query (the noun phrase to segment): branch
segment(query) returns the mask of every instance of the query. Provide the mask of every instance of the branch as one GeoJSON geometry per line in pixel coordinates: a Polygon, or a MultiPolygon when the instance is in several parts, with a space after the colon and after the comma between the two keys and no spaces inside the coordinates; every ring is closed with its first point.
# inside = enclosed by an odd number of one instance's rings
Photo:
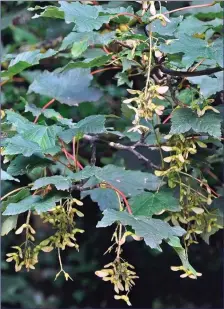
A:
{"type": "MultiPolygon", "coordinates": [[[[102,140],[97,137],[88,135],[84,135],[83,138],[88,141],[91,142],[95,142],[97,141],[105,143],[109,146],[115,149],[120,150],[126,150],[130,152],[136,156],[139,160],[143,160],[147,165],[154,169],[159,169],[160,171],[160,167],[154,164],[151,160],[147,158],[143,155],[134,149],[138,146],[143,146],[150,148],[150,145],[145,144],[141,143],[138,143],[133,146],[121,145],[123,144],[111,142],[104,140],[102,140]]],[[[155,148],[159,148],[156,146],[152,147],[155,148]]]]}
{"type": "Polygon", "coordinates": [[[95,166],[96,162],[96,145],[94,140],[91,144],[91,151],[92,149],[91,154],[91,165],[94,166],[95,166]]]}

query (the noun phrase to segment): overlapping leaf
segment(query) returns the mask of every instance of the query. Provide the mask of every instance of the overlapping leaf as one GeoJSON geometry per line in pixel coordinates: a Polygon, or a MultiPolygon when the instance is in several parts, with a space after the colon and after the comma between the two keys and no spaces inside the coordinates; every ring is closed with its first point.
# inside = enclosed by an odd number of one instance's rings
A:
{"type": "Polygon", "coordinates": [[[210,45],[204,40],[197,38],[191,36],[185,33],[182,33],[179,38],[168,42],[168,44],[162,43],[158,48],[163,52],[169,54],[173,54],[182,53],[183,55],[182,59],[182,63],[184,67],[189,68],[195,61],[200,60],[204,58],[206,59],[207,58],[216,60],[219,65],[221,59],[217,58],[217,53],[213,54],[213,49],[212,45],[210,45]]]}
{"type": "MultiPolygon", "coordinates": [[[[28,154],[25,156],[29,156],[37,152],[41,152],[53,154],[57,153],[60,149],[56,144],[56,135],[63,129],[60,127],[55,125],[49,126],[40,125],[34,124],[30,122],[25,118],[18,114],[12,111],[7,111],[7,120],[15,126],[17,131],[20,135],[14,137],[8,140],[9,144],[4,152],[7,151],[8,147],[12,144],[11,148],[18,144],[17,139],[21,140],[21,147],[27,148],[28,154]],[[33,150],[31,149],[33,144],[33,150]]],[[[16,152],[16,154],[22,153],[20,149],[20,152],[16,152]]]]}
{"type": "Polygon", "coordinates": [[[131,198],[129,202],[130,202],[131,208],[135,216],[141,216],[150,217],[155,214],[158,214],[162,212],[167,210],[172,211],[176,211],[180,210],[179,202],[178,199],[173,196],[173,192],[169,190],[160,190],[159,192],[153,193],[149,192],[145,192],[141,194],[131,198]]]}
{"type": "Polygon", "coordinates": [[[172,124],[170,132],[172,134],[176,134],[185,133],[191,130],[192,130],[197,133],[206,133],[214,137],[219,138],[221,137],[221,123],[222,119],[219,114],[214,113],[209,111],[205,113],[202,117],[198,117],[197,114],[190,109],[188,108],[177,108],[172,114],[172,124]]]}
{"type": "Polygon", "coordinates": [[[12,215],[14,216],[9,216],[4,218],[2,223],[1,230],[1,236],[4,236],[8,234],[11,230],[15,229],[17,225],[18,215],[12,215]]]}
{"type": "Polygon", "coordinates": [[[18,182],[20,182],[19,179],[17,179],[12,176],[7,172],[1,169],[1,180],[3,181],[8,180],[12,180],[18,182]]]}
{"type": "Polygon", "coordinates": [[[37,50],[25,52],[18,54],[16,58],[12,60],[11,61],[9,65],[8,70],[1,73],[2,77],[10,77],[10,78],[28,68],[39,63],[40,60],[54,56],[57,52],[57,51],[50,49],[49,50],[44,53],[43,53],[39,50],[37,50]]]}
{"type": "Polygon", "coordinates": [[[101,91],[93,87],[90,87],[90,83],[93,77],[91,75],[89,69],[85,69],[75,68],[77,69],[68,70],[62,73],[50,72],[45,71],[38,76],[30,86],[28,93],[34,92],[43,95],[56,99],[60,102],[69,105],[77,105],[82,102],[87,101],[93,102],[98,100],[102,96],[101,91]]]}
{"type": "Polygon", "coordinates": [[[97,227],[106,227],[116,222],[119,222],[124,225],[128,225],[132,227],[135,231],[136,235],[143,237],[146,244],[152,248],[157,249],[161,251],[160,245],[163,240],[167,240],[171,239],[175,236],[182,236],[186,231],[180,227],[172,227],[167,223],[161,220],[157,219],[147,218],[143,216],[133,216],[125,212],[116,211],[112,209],[108,209],[103,212],[104,217],[99,223],[98,221],[97,227]]]}
{"type": "Polygon", "coordinates": [[[37,155],[33,155],[30,157],[25,157],[22,155],[17,156],[14,160],[11,161],[7,169],[7,172],[14,176],[22,175],[28,173],[29,173],[34,169],[38,167],[46,167],[55,164],[54,162],[48,159],[36,154],[37,155]]]}
{"type": "Polygon", "coordinates": [[[61,175],[54,175],[56,176],[46,177],[40,178],[36,180],[33,184],[32,190],[36,190],[43,187],[50,185],[54,185],[58,190],[68,190],[72,185],[71,179],[69,177],[65,177],[61,175]]]}
{"type": "Polygon", "coordinates": [[[112,32],[101,34],[97,32],[82,32],[80,33],[76,32],[72,32],[67,35],[63,40],[62,44],[60,48],[60,51],[68,48],[72,46],[75,42],[86,41],[87,41],[87,46],[101,44],[106,45],[110,43],[115,37],[115,33],[113,30],[112,32]]]}
{"type": "Polygon", "coordinates": [[[19,135],[15,135],[17,136],[13,136],[12,138],[6,139],[7,146],[3,148],[2,155],[12,155],[21,154],[26,157],[30,157],[32,155],[36,153],[41,153],[42,151],[39,145],[38,144],[28,140],[19,135]]]}
{"type": "Polygon", "coordinates": [[[115,191],[111,189],[97,188],[94,189],[81,192],[81,197],[83,198],[90,194],[91,200],[97,203],[101,211],[103,211],[106,209],[115,209],[119,210],[119,202],[118,197],[115,191]]]}
{"type": "Polygon", "coordinates": [[[216,73],[212,76],[207,76],[207,75],[195,77],[188,77],[187,79],[193,84],[199,85],[200,89],[200,93],[202,94],[204,98],[207,98],[223,90],[223,72],[219,72],[217,73],[216,73]]]}
{"type": "MultiPolygon", "coordinates": [[[[159,178],[152,174],[143,172],[137,171],[126,170],[120,167],[113,165],[108,165],[102,168],[96,167],[86,167],[81,171],[75,174],[74,175],[74,181],[78,181],[84,178],[83,174],[86,178],[90,178],[90,183],[93,176],[98,183],[105,182],[111,185],[124,193],[128,197],[137,195],[141,193],[146,189],[152,191],[156,191],[160,185],[161,187],[164,183],[159,178]]],[[[86,186],[90,185],[89,181],[86,186]]]]}
{"type": "Polygon", "coordinates": [[[6,209],[2,214],[3,216],[8,215],[15,215],[20,214],[29,210],[34,210],[38,212],[38,213],[45,212],[55,207],[56,205],[55,203],[65,196],[65,195],[59,193],[58,191],[57,194],[51,195],[44,197],[37,195],[31,195],[23,199],[16,203],[9,203],[6,208],[6,209]]]}
{"type": "Polygon", "coordinates": [[[87,117],[75,124],[73,128],[64,131],[60,133],[59,132],[59,137],[65,141],[67,143],[69,143],[72,139],[74,137],[77,135],[84,134],[98,134],[107,132],[106,128],[105,127],[105,120],[106,120],[105,116],[101,115],[93,115],[88,117],[87,117]]]}

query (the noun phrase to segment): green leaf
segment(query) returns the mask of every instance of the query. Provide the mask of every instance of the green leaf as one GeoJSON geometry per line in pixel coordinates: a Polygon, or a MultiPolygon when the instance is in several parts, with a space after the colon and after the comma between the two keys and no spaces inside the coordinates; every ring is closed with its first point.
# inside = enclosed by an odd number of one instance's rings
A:
{"type": "Polygon", "coordinates": [[[176,134],[185,133],[191,130],[191,129],[197,133],[207,133],[212,136],[218,138],[222,137],[221,136],[221,119],[220,115],[209,111],[205,113],[202,117],[198,117],[196,113],[194,113],[191,109],[187,108],[176,108],[172,114],[172,119],[171,117],[172,124],[170,132],[170,134],[176,134]]]}
{"type": "Polygon", "coordinates": [[[84,191],[81,194],[82,199],[88,195],[89,195],[94,202],[98,203],[98,205],[101,211],[103,211],[106,209],[114,209],[119,210],[119,203],[117,195],[115,191],[111,189],[95,188],[97,189],[95,189],[84,191]]]}
{"type": "Polygon", "coordinates": [[[25,110],[25,112],[31,112],[35,117],[40,115],[43,114],[45,118],[53,119],[62,124],[68,126],[72,126],[73,124],[72,120],[67,118],[63,118],[60,113],[56,112],[54,109],[48,109],[42,110],[42,109],[37,107],[33,104],[26,103],[25,110]]]}
{"type": "Polygon", "coordinates": [[[98,67],[103,65],[108,62],[111,58],[113,56],[109,55],[105,55],[101,56],[91,60],[89,59],[83,60],[85,61],[69,62],[63,69],[63,71],[72,69],[77,68],[87,68],[98,67]]]}
{"type": "Polygon", "coordinates": [[[28,158],[23,156],[24,155],[20,155],[15,158],[15,159],[11,161],[7,169],[7,173],[8,171],[11,175],[16,176],[30,173],[32,170],[38,167],[48,167],[55,164],[54,162],[40,155],[32,155],[32,156],[28,158]]]}
{"type": "Polygon", "coordinates": [[[183,103],[187,105],[191,105],[191,104],[195,99],[196,94],[197,96],[197,90],[191,87],[192,88],[187,88],[183,90],[177,95],[177,99],[181,101],[183,103]]]}
{"type": "Polygon", "coordinates": [[[207,98],[223,90],[223,72],[219,72],[217,73],[216,73],[212,76],[206,76],[208,75],[202,76],[194,77],[190,77],[186,78],[193,84],[195,84],[199,85],[200,89],[200,92],[204,98],[207,98]]]}
{"type": "Polygon", "coordinates": [[[118,82],[117,80],[117,85],[120,86],[126,84],[128,85],[128,87],[132,88],[133,85],[133,81],[130,81],[128,77],[128,74],[125,72],[120,72],[116,74],[115,77],[116,79],[117,77],[118,82]]]}
{"type": "Polygon", "coordinates": [[[75,30],[79,32],[86,32],[100,29],[101,27],[104,23],[108,23],[110,19],[110,16],[99,16],[99,13],[96,7],[88,5],[85,5],[78,2],[69,3],[62,1],[59,2],[61,9],[64,13],[66,23],[68,23],[75,22],[76,26],[75,25],[75,30]]]}
{"type": "Polygon", "coordinates": [[[1,228],[1,236],[4,236],[8,234],[11,230],[15,229],[17,225],[18,215],[15,215],[7,217],[3,220],[1,228]]]}
{"type": "Polygon", "coordinates": [[[63,40],[62,44],[59,50],[61,51],[65,49],[69,48],[76,42],[83,41],[87,41],[87,44],[88,46],[93,45],[98,45],[96,44],[103,45],[108,45],[115,37],[115,31],[111,31],[111,32],[103,34],[96,32],[84,32],[80,33],[74,32],[69,33],[63,40]]]}
{"type": "Polygon", "coordinates": [[[23,137],[29,140],[36,142],[41,148],[44,153],[48,153],[52,154],[57,153],[60,149],[59,147],[55,147],[56,145],[56,138],[57,134],[61,131],[61,127],[55,126],[56,125],[51,126],[47,126],[37,125],[29,128],[30,130],[23,133],[23,137]]]}
{"type": "Polygon", "coordinates": [[[41,147],[41,152],[53,154],[59,151],[61,149],[58,147],[56,147],[56,137],[62,129],[61,127],[55,125],[49,126],[34,124],[30,122],[25,118],[20,115],[19,114],[12,111],[7,111],[7,120],[15,126],[17,130],[22,136],[26,141],[30,141],[34,142],[41,147]]]}
{"type": "Polygon", "coordinates": [[[161,213],[163,211],[179,211],[180,209],[179,203],[177,199],[173,196],[173,192],[170,190],[162,190],[158,192],[157,193],[145,192],[130,199],[129,202],[134,215],[136,216],[140,216],[151,217],[152,215],[161,213]]]}
{"type": "Polygon", "coordinates": [[[13,180],[17,182],[20,182],[20,180],[13,177],[7,172],[6,172],[1,169],[1,179],[2,181],[9,180],[13,180]]]}
{"type": "Polygon", "coordinates": [[[131,215],[126,212],[122,211],[122,212],[110,209],[106,209],[103,213],[104,217],[99,223],[98,221],[97,227],[106,227],[111,225],[116,222],[120,222],[122,225],[126,225],[130,226],[134,229],[137,236],[143,237],[146,244],[152,248],[161,251],[160,245],[162,242],[162,240],[168,240],[175,236],[182,236],[186,231],[180,227],[172,227],[167,223],[161,220],[157,219],[147,218],[143,216],[136,217],[131,215]]]}
{"type": "Polygon", "coordinates": [[[203,233],[201,235],[200,233],[200,237],[208,244],[210,243],[210,237],[216,233],[217,231],[221,229],[221,225],[224,229],[224,211],[223,207],[224,203],[224,197],[222,196],[219,197],[213,200],[212,204],[210,205],[209,212],[210,212],[206,218],[206,220],[204,220],[203,219],[201,228],[203,229],[203,233]],[[216,219],[216,224],[220,225],[220,227],[215,226],[214,225],[209,233],[207,230],[207,223],[209,219],[216,219]]]}
{"type": "Polygon", "coordinates": [[[195,276],[197,272],[196,271],[191,265],[189,262],[187,254],[185,250],[182,246],[179,238],[174,236],[168,241],[167,242],[175,251],[179,257],[181,261],[183,266],[184,266],[185,270],[191,271],[195,276]]]}
{"type": "Polygon", "coordinates": [[[16,58],[12,60],[11,61],[10,63],[7,71],[3,71],[1,75],[3,77],[10,77],[10,78],[26,69],[31,66],[39,64],[39,60],[47,58],[54,56],[57,52],[57,51],[50,49],[43,53],[39,50],[25,52],[18,54],[16,58]]]}
{"type": "Polygon", "coordinates": [[[5,211],[1,214],[4,215],[13,215],[20,214],[29,210],[34,210],[38,212],[38,213],[45,212],[55,207],[56,205],[55,203],[66,196],[67,195],[65,195],[58,192],[55,194],[49,194],[48,196],[44,197],[37,195],[32,195],[25,198],[16,203],[11,203],[7,206],[5,211]]]}
{"type": "MultiPolygon", "coordinates": [[[[92,185],[91,181],[94,180],[90,177],[94,177],[99,182],[106,182],[124,193],[128,197],[137,195],[141,193],[146,189],[152,191],[156,191],[160,185],[161,187],[164,183],[159,178],[154,175],[149,173],[145,173],[138,171],[125,170],[125,169],[110,164],[102,168],[86,166],[83,170],[79,172],[74,174],[74,181],[78,181],[89,178],[91,179],[84,185],[87,186],[92,185]]],[[[98,183],[96,181],[95,180],[94,184],[98,183]]]]}
{"type": "Polygon", "coordinates": [[[182,53],[183,55],[182,59],[182,63],[185,68],[189,68],[194,62],[203,58],[208,58],[209,49],[211,49],[211,47],[209,47],[207,42],[203,40],[198,38],[192,37],[185,33],[184,33],[177,39],[173,40],[168,44],[170,45],[164,44],[160,44],[162,45],[158,46],[159,50],[165,53],[170,54],[182,53]]]}
{"type": "Polygon", "coordinates": [[[72,180],[76,181],[76,182],[87,179],[93,176],[101,169],[100,167],[92,166],[87,166],[85,167],[84,168],[84,169],[80,171],[73,174],[73,178],[71,175],[72,180]]]}
{"type": "Polygon", "coordinates": [[[33,19],[41,17],[45,17],[54,18],[64,19],[64,12],[59,9],[58,7],[54,6],[49,6],[41,7],[38,5],[34,6],[36,7],[32,7],[28,8],[28,11],[32,11],[41,10],[43,11],[39,14],[36,14],[32,17],[33,19]]]}
{"type": "Polygon", "coordinates": [[[82,69],[78,68],[74,69],[60,73],[53,72],[49,72],[45,71],[38,76],[30,86],[28,92],[29,93],[33,92],[53,98],[57,99],[61,103],[73,106],[85,101],[89,101],[93,102],[98,100],[102,96],[101,91],[93,87],[90,87],[90,83],[93,78],[91,74],[89,69],[82,69]]]}
{"type": "Polygon", "coordinates": [[[35,202],[33,206],[33,209],[39,214],[43,212],[46,212],[52,209],[56,206],[56,202],[57,202],[62,199],[68,197],[68,195],[60,192],[56,192],[56,193],[49,194],[49,195],[43,198],[42,199],[42,196],[40,200],[35,202]]]}
{"type": "Polygon", "coordinates": [[[11,138],[6,139],[7,146],[3,148],[2,155],[10,155],[23,154],[23,156],[28,157],[29,157],[35,153],[41,153],[42,151],[39,145],[38,144],[28,140],[24,138],[20,135],[16,135],[11,138]]]}
{"type": "Polygon", "coordinates": [[[186,33],[189,35],[200,34],[204,33],[205,32],[209,29],[214,28],[222,24],[222,20],[221,19],[217,19],[209,21],[202,21],[195,17],[196,16],[189,15],[191,16],[186,17],[180,24],[178,28],[178,36],[180,36],[186,33]]]}
{"type": "MultiPolygon", "coordinates": [[[[209,54],[208,54],[210,59],[214,59],[218,64],[219,66],[223,68],[224,66],[224,56],[223,41],[223,37],[216,39],[211,45],[211,49],[209,50],[209,54]]],[[[222,75],[223,77],[223,72],[220,72],[222,75]]]]}
{"type": "Polygon", "coordinates": [[[16,42],[20,44],[22,43],[20,42],[27,42],[29,44],[37,44],[38,42],[38,40],[36,36],[32,33],[24,29],[17,27],[13,27],[13,37],[16,42]]]}
{"type": "Polygon", "coordinates": [[[74,128],[66,130],[60,133],[59,132],[59,137],[64,140],[67,144],[68,143],[72,140],[74,136],[84,134],[98,134],[107,132],[106,128],[105,127],[105,120],[106,120],[105,116],[101,115],[93,115],[87,117],[75,124],[74,128]]]}
{"type": "Polygon", "coordinates": [[[81,56],[83,53],[88,47],[88,41],[86,40],[82,40],[84,41],[74,42],[72,48],[71,53],[73,57],[73,58],[77,58],[81,56]]]}
{"type": "Polygon", "coordinates": [[[68,190],[72,185],[71,179],[67,177],[64,177],[60,175],[54,175],[56,176],[46,177],[40,178],[36,180],[33,184],[32,190],[35,190],[49,185],[53,185],[59,190],[68,190]]]}
{"type": "Polygon", "coordinates": [[[16,203],[20,201],[21,200],[22,200],[30,195],[30,190],[28,188],[24,188],[22,189],[17,193],[8,197],[7,199],[2,201],[1,210],[2,213],[10,203],[16,203]]]}
{"type": "Polygon", "coordinates": [[[113,186],[117,188],[121,191],[127,196],[133,196],[138,194],[144,191],[144,189],[153,191],[157,190],[160,185],[165,184],[161,180],[153,174],[137,171],[125,170],[122,168],[112,165],[107,165],[98,172],[95,176],[99,179],[113,185],[113,186]]]}
{"type": "Polygon", "coordinates": [[[123,58],[122,61],[122,66],[123,68],[122,72],[123,72],[132,68],[132,66],[136,66],[136,62],[135,62],[131,60],[129,60],[125,58],[123,58]]]}
{"type": "Polygon", "coordinates": [[[4,216],[5,215],[14,215],[19,214],[31,209],[32,208],[34,203],[40,200],[41,197],[36,195],[32,195],[30,196],[29,196],[16,203],[11,203],[7,206],[5,211],[1,214],[4,216]]]}
{"type": "MultiPolygon", "coordinates": [[[[220,7],[221,3],[215,3],[214,1],[214,5],[207,7],[203,7],[203,9],[202,11],[201,7],[195,8],[189,8],[188,10],[184,10],[180,13],[185,14],[192,14],[196,16],[197,18],[202,19],[209,19],[219,18],[223,19],[223,10],[221,6],[220,7]]],[[[203,4],[207,4],[211,2],[208,0],[201,0],[200,3],[203,4]]],[[[191,4],[192,6],[198,4],[198,1],[192,1],[191,4]]],[[[178,11],[177,13],[179,13],[178,11]]]]}
{"type": "MultiPolygon", "coordinates": [[[[168,24],[165,26],[162,25],[160,20],[156,20],[151,23],[151,28],[153,32],[157,33],[162,36],[173,36],[174,32],[176,31],[179,24],[182,24],[183,16],[180,16],[176,18],[168,18],[170,19],[170,23],[166,23],[168,24]]],[[[148,31],[148,26],[147,29],[148,31]]]]}

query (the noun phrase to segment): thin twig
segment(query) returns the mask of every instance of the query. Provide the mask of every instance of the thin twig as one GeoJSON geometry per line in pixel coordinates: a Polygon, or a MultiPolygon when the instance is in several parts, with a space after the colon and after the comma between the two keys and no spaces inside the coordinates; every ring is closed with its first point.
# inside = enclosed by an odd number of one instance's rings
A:
{"type": "MultiPolygon", "coordinates": [[[[83,138],[86,140],[91,141],[89,142],[97,141],[101,142],[106,143],[111,147],[118,150],[126,150],[130,152],[136,156],[139,160],[142,160],[147,163],[147,165],[155,169],[159,169],[160,171],[160,167],[154,164],[151,160],[147,158],[143,155],[134,149],[138,146],[147,146],[147,144],[144,144],[140,143],[133,146],[121,145],[123,144],[111,142],[99,139],[99,138],[88,135],[84,135],[83,138]]],[[[153,147],[156,148],[156,147],[157,146],[153,147]]]]}
{"type": "Polygon", "coordinates": [[[97,73],[103,72],[109,70],[120,69],[123,67],[117,67],[113,66],[115,67],[109,67],[96,70],[92,72],[91,71],[91,75],[93,75],[97,73]]]}
{"type": "MultiPolygon", "coordinates": [[[[47,108],[54,103],[55,99],[50,100],[47,104],[45,104],[41,111],[41,113],[47,108]]],[[[35,121],[34,119],[33,123],[36,123],[38,120],[41,114],[37,116],[36,115],[35,121]]]]}
{"type": "Polygon", "coordinates": [[[195,5],[186,7],[184,7],[176,9],[163,13],[163,15],[167,15],[172,13],[176,13],[175,12],[184,10],[196,8],[209,7],[214,5],[215,4],[213,1],[212,3],[206,4],[195,5]]]}

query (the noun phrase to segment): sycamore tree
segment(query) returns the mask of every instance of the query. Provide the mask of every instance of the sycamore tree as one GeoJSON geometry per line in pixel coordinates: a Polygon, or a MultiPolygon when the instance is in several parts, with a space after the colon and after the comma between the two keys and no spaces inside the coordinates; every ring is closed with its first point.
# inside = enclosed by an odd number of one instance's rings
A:
{"type": "Polygon", "coordinates": [[[6,237],[10,233],[14,234],[14,246],[6,255],[6,261],[12,263],[16,272],[33,270],[44,253],[58,252],[59,270],[55,277],[64,276],[66,280],[73,279],[63,268],[62,251],[80,250],[79,234],[85,232],[79,225],[80,220],[85,220],[82,210],[87,196],[97,203],[102,217],[95,227],[101,231],[111,225],[115,228],[111,240],[111,246],[104,249],[111,258],[111,262],[95,270],[96,280],[100,279],[113,285],[115,299],[123,300],[130,306],[129,293],[139,278],[134,267],[124,257],[125,245],[132,246],[133,241],[141,241],[151,248],[162,252],[164,242],[172,247],[180,259],[179,265],[170,265],[171,270],[180,272],[180,278],[196,279],[202,275],[187,258],[192,245],[205,241],[209,246],[209,238],[223,227],[223,187],[221,171],[223,160],[223,27],[223,3],[217,1],[205,4],[197,4],[168,11],[162,1],[135,1],[123,7],[111,2],[102,4],[95,1],[81,1],[71,2],[61,1],[45,6],[37,2],[29,4],[28,12],[41,23],[44,18],[63,24],[67,31],[62,30],[56,40],[39,40],[25,30],[13,32],[18,45],[13,49],[6,46],[3,50],[1,86],[23,80],[27,86],[27,91],[18,98],[19,106],[13,103],[2,110],[1,115],[2,141],[1,146],[2,164],[1,179],[7,183],[6,191],[2,198],[2,236],[6,237]],[[112,74],[106,85],[115,84],[126,91],[121,91],[115,105],[110,102],[111,89],[102,84],[108,71],[112,74]],[[31,221],[36,216],[51,230],[51,234],[38,238],[31,221]],[[127,167],[125,159],[118,161],[113,155],[122,150],[138,162],[137,168],[127,167]],[[81,105],[85,116],[78,119],[73,112],[81,105]],[[110,158],[100,159],[109,149],[115,150],[110,158]],[[70,112],[66,114],[59,113],[61,104],[70,112]]]}

